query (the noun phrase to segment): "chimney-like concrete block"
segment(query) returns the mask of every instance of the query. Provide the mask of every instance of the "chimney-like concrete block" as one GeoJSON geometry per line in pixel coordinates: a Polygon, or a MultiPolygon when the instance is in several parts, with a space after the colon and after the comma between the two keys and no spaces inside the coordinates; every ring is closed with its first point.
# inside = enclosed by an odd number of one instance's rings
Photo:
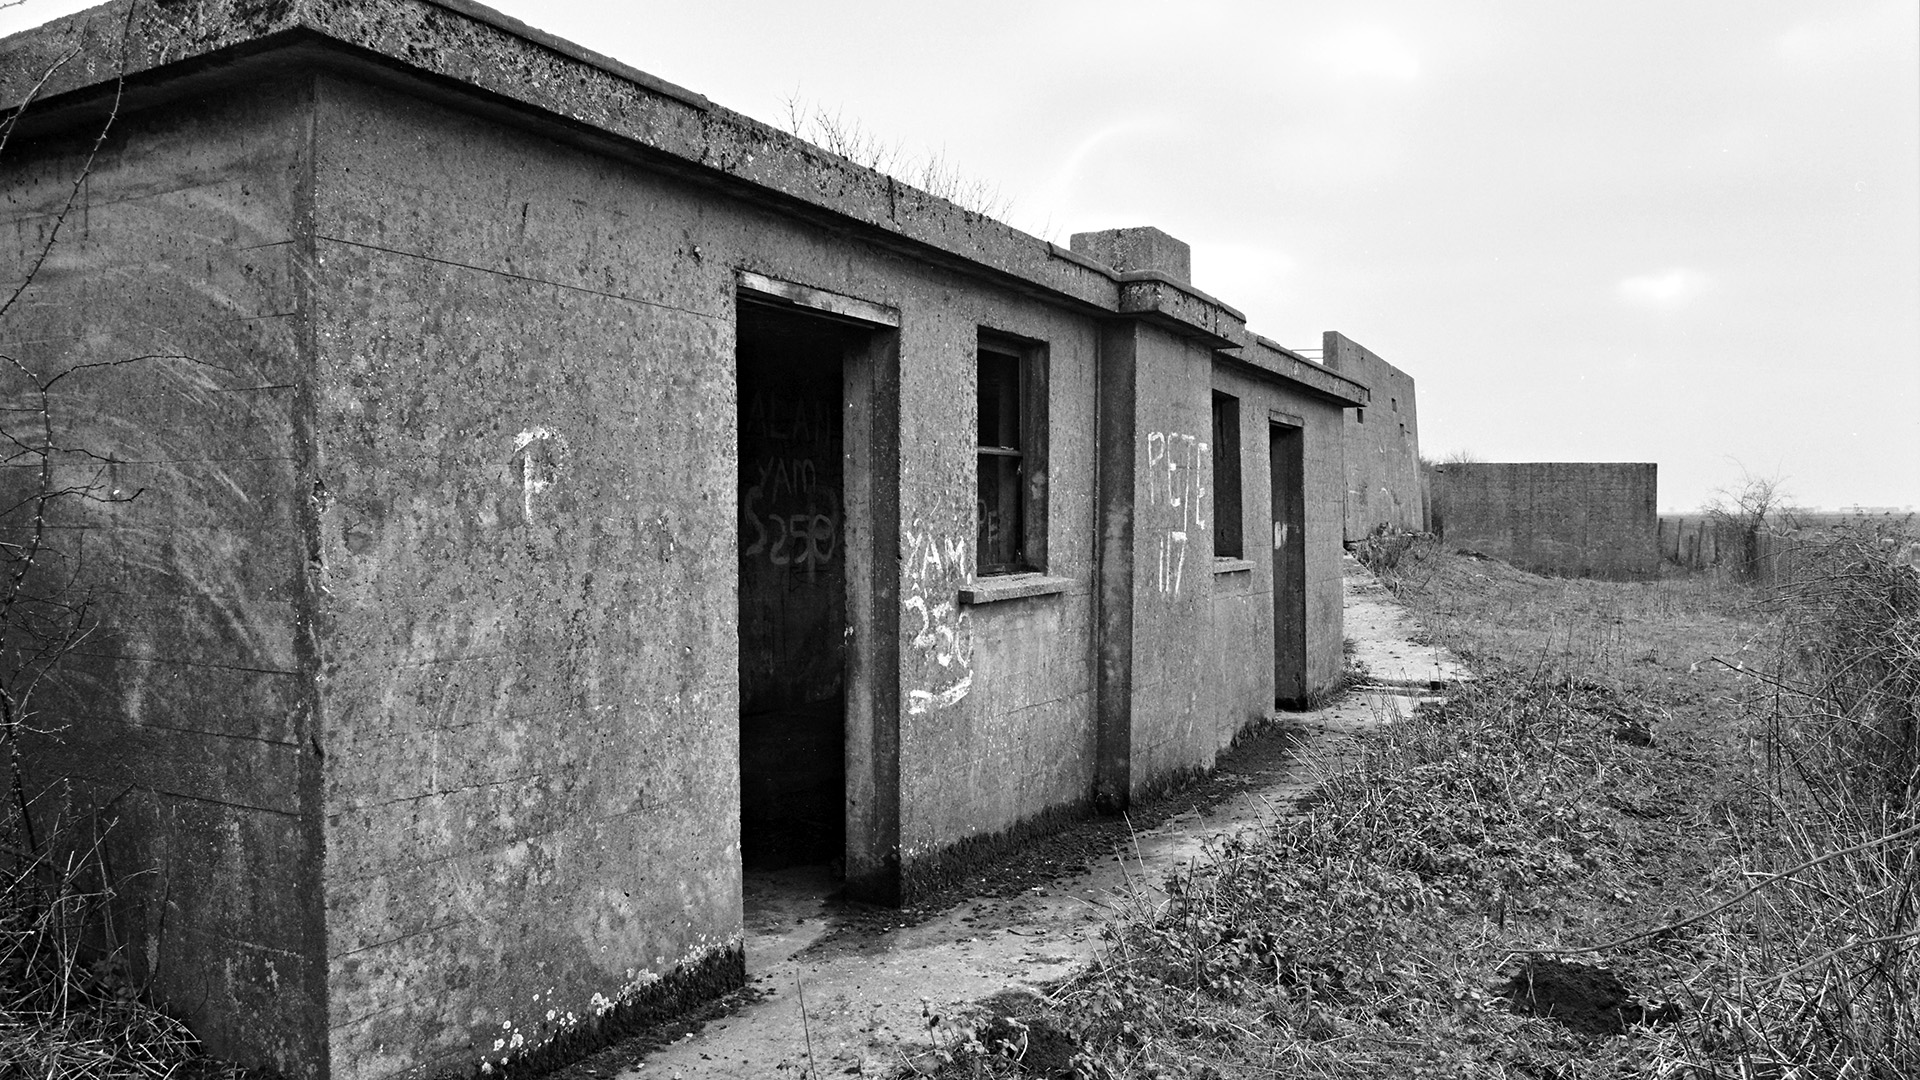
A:
{"type": "Polygon", "coordinates": [[[1141,271],[1157,272],[1182,283],[1191,283],[1191,250],[1189,245],[1156,228],[1144,226],[1073,234],[1070,239],[1070,248],[1075,253],[1106,264],[1120,272],[1141,271]]]}

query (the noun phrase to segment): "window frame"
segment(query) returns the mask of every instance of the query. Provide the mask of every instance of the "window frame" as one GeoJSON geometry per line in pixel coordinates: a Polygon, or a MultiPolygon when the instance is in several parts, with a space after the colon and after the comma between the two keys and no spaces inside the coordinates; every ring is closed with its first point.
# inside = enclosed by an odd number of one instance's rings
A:
{"type": "Polygon", "coordinates": [[[976,410],[985,357],[989,354],[1014,360],[1017,382],[1013,398],[1019,413],[1014,428],[1020,442],[1017,447],[987,446],[978,442],[978,414],[975,419],[976,445],[974,497],[975,510],[974,557],[977,577],[993,577],[1045,572],[1047,565],[1047,532],[1048,378],[1046,345],[1041,342],[983,328],[979,329],[974,364],[976,410]],[[1019,458],[1017,504],[1021,518],[1011,561],[989,561],[982,535],[984,523],[979,492],[985,458],[1009,456],[1019,458]]]}
{"type": "Polygon", "coordinates": [[[1211,396],[1212,424],[1212,473],[1211,492],[1214,508],[1213,553],[1216,558],[1241,559],[1245,557],[1244,488],[1241,465],[1241,416],[1242,402],[1239,396],[1215,389],[1211,396]]]}

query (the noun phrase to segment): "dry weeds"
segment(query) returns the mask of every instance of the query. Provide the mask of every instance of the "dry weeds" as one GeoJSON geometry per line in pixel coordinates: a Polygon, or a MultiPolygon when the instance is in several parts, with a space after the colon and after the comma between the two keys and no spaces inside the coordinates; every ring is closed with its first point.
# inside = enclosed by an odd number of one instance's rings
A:
{"type": "Polygon", "coordinates": [[[1877,522],[1837,530],[1809,548],[1793,578],[1767,598],[1774,615],[1765,662],[1751,677],[1759,686],[1748,702],[1759,753],[1752,763],[1752,808],[1738,853],[1743,876],[1755,882],[1748,894],[1706,923],[1719,945],[1700,978],[1713,987],[1699,1023],[1677,1033],[1670,1057],[1694,1067],[1695,1074],[1902,1078],[1920,1075],[1920,773],[1920,547],[1907,522],[1877,522]],[[1731,1060],[1740,1072],[1716,1068],[1731,1060]]]}
{"type": "Polygon", "coordinates": [[[238,1080],[247,1072],[205,1056],[198,1040],[179,1022],[150,1006],[122,954],[113,945],[113,883],[95,841],[89,842],[67,823],[55,821],[36,847],[28,848],[18,827],[0,828],[0,929],[0,1077],[40,1080],[238,1080]]]}
{"type": "Polygon", "coordinates": [[[1218,1077],[1902,1077],[1920,1074],[1913,1010],[1916,865],[1914,759],[1863,754],[1861,746],[1912,748],[1917,659],[1913,570],[1871,546],[1835,555],[1820,602],[1767,606],[1737,585],[1691,577],[1634,585],[1543,578],[1425,544],[1399,551],[1388,581],[1442,642],[1471,659],[1482,679],[1371,740],[1360,764],[1270,830],[1224,840],[1205,864],[1168,882],[1169,901],[1120,921],[1102,961],[1041,999],[998,1003],[950,1045],[941,1076],[1218,1077]]]}

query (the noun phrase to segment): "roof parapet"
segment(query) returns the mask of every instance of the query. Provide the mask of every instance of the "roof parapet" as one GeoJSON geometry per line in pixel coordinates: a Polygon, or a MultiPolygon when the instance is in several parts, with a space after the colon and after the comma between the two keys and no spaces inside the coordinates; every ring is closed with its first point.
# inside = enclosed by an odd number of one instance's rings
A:
{"type": "MultiPolygon", "coordinates": [[[[261,6],[233,0],[175,0],[162,6],[114,0],[0,41],[0,118],[25,112],[26,127],[54,129],[86,118],[125,76],[129,103],[141,107],[278,70],[291,58],[468,94],[480,110],[516,114],[552,138],[581,133],[599,146],[628,145],[653,161],[711,176],[754,198],[768,198],[875,230],[888,242],[952,265],[968,265],[1028,289],[1101,311],[1146,318],[1217,349],[1270,355],[1236,309],[1192,286],[1190,245],[1150,226],[1074,234],[1068,250],[857,164],[634,68],[521,23],[471,0],[286,0],[261,6]]],[[[1310,385],[1325,381],[1317,364],[1298,368],[1310,385]]],[[[1350,401],[1338,377],[1322,391],[1350,401]]]]}

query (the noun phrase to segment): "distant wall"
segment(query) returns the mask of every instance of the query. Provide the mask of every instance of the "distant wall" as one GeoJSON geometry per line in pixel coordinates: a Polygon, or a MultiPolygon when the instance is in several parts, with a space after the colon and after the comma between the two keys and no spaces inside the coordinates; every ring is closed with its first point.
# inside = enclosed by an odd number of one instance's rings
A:
{"type": "Polygon", "coordinates": [[[1371,406],[1346,410],[1344,441],[1346,486],[1344,536],[1353,543],[1381,525],[1398,532],[1421,532],[1427,529],[1427,512],[1419,461],[1417,413],[1413,378],[1369,350],[1334,330],[1323,334],[1323,363],[1331,370],[1366,385],[1371,393],[1371,406]]]}
{"type": "Polygon", "coordinates": [[[1438,465],[1433,470],[1433,528],[1450,546],[1473,550],[1537,573],[1619,580],[1642,580],[1657,577],[1660,553],[1656,507],[1657,467],[1654,463],[1466,463],[1438,465]]]}

